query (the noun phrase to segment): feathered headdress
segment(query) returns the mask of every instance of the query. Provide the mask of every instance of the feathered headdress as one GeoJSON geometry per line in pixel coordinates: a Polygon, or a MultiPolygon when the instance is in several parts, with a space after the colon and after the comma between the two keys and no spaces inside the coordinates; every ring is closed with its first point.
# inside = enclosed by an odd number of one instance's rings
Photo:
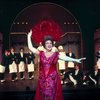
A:
{"type": "Polygon", "coordinates": [[[61,35],[62,35],[62,31],[60,27],[57,23],[52,20],[42,20],[36,24],[32,29],[32,38],[34,42],[34,43],[39,44],[41,42],[43,42],[44,36],[47,36],[48,35],[53,37],[54,41],[58,41],[59,40],[61,35]]]}

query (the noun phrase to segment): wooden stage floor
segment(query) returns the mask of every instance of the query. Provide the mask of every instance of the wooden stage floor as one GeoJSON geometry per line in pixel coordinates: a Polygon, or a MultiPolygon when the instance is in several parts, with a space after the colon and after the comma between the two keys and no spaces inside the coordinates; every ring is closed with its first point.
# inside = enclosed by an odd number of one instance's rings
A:
{"type": "MultiPolygon", "coordinates": [[[[37,84],[38,75],[37,71],[34,72],[35,78],[31,80],[28,79],[28,75],[26,71],[25,74],[25,79],[23,80],[18,79],[17,81],[13,82],[11,80],[10,74],[8,73],[5,74],[5,79],[7,80],[3,83],[0,83],[0,100],[8,100],[6,99],[15,100],[35,100],[32,98],[34,98],[36,86],[37,84]]],[[[93,98],[91,99],[95,98],[99,97],[100,93],[100,87],[89,86],[73,87],[75,86],[62,85],[62,90],[64,98],[64,100],[87,100],[91,98],[93,98]]],[[[18,76],[19,78],[19,75],[18,76]]]]}

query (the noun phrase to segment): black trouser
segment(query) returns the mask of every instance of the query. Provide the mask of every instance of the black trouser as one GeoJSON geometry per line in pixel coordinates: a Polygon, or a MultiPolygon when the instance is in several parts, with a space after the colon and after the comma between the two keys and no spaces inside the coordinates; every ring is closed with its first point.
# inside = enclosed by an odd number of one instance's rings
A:
{"type": "Polygon", "coordinates": [[[33,72],[29,72],[29,78],[31,78],[33,74],[33,72]]]}
{"type": "Polygon", "coordinates": [[[20,72],[20,78],[23,78],[24,76],[24,72],[20,72]]]}
{"type": "Polygon", "coordinates": [[[62,78],[63,81],[68,78],[69,80],[69,76],[70,72],[66,72],[63,79],[62,78]]]}
{"type": "MultiPolygon", "coordinates": [[[[85,80],[82,81],[87,83],[87,81],[89,85],[94,85],[94,82],[90,79],[91,78],[87,75],[85,79],[85,80]]],[[[95,79],[97,83],[98,85],[98,79],[95,79]]]]}
{"type": "Polygon", "coordinates": [[[15,73],[11,73],[11,79],[14,80],[17,76],[17,74],[15,73]]]}
{"type": "Polygon", "coordinates": [[[77,85],[81,86],[83,82],[83,78],[82,80],[83,77],[79,76],[73,76],[73,78],[77,81],[77,85]]]}
{"type": "Polygon", "coordinates": [[[4,73],[0,73],[0,80],[4,80],[4,73]]]}

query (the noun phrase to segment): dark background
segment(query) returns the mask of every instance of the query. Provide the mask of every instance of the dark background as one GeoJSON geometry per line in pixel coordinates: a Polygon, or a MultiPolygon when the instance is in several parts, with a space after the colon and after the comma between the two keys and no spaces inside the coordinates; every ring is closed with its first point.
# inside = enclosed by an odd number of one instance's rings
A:
{"type": "Polygon", "coordinates": [[[83,40],[83,56],[86,56],[87,58],[87,60],[85,62],[85,67],[88,69],[92,68],[94,65],[94,33],[96,30],[96,29],[100,28],[100,1],[98,0],[53,0],[55,1],[51,0],[0,0],[0,30],[3,34],[3,52],[5,48],[6,49],[9,49],[9,34],[11,25],[18,14],[25,8],[35,3],[44,2],[48,2],[55,3],[61,6],[62,6],[71,12],[75,17],[79,23],[81,28],[83,40]]]}

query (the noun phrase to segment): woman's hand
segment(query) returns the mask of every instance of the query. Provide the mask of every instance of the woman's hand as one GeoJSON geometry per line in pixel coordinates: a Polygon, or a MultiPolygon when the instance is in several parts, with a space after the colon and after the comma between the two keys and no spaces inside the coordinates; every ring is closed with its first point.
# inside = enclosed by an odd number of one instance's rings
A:
{"type": "Polygon", "coordinates": [[[81,63],[81,61],[86,59],[86,57],[82,58],[81,58],[76,61],[79,63],[81,63]]]}
{"type": "Polygon", "coordinates": [[[32,35],[32,30],[30,30],[29,34],[28,32],[28,37],[31,37],[32,35]]]}
{"type": "Polygon", "coordinates": [[[80,60],[85,60],[86,58],[85,56],[84,58],[80,58],[80,60]]]}

